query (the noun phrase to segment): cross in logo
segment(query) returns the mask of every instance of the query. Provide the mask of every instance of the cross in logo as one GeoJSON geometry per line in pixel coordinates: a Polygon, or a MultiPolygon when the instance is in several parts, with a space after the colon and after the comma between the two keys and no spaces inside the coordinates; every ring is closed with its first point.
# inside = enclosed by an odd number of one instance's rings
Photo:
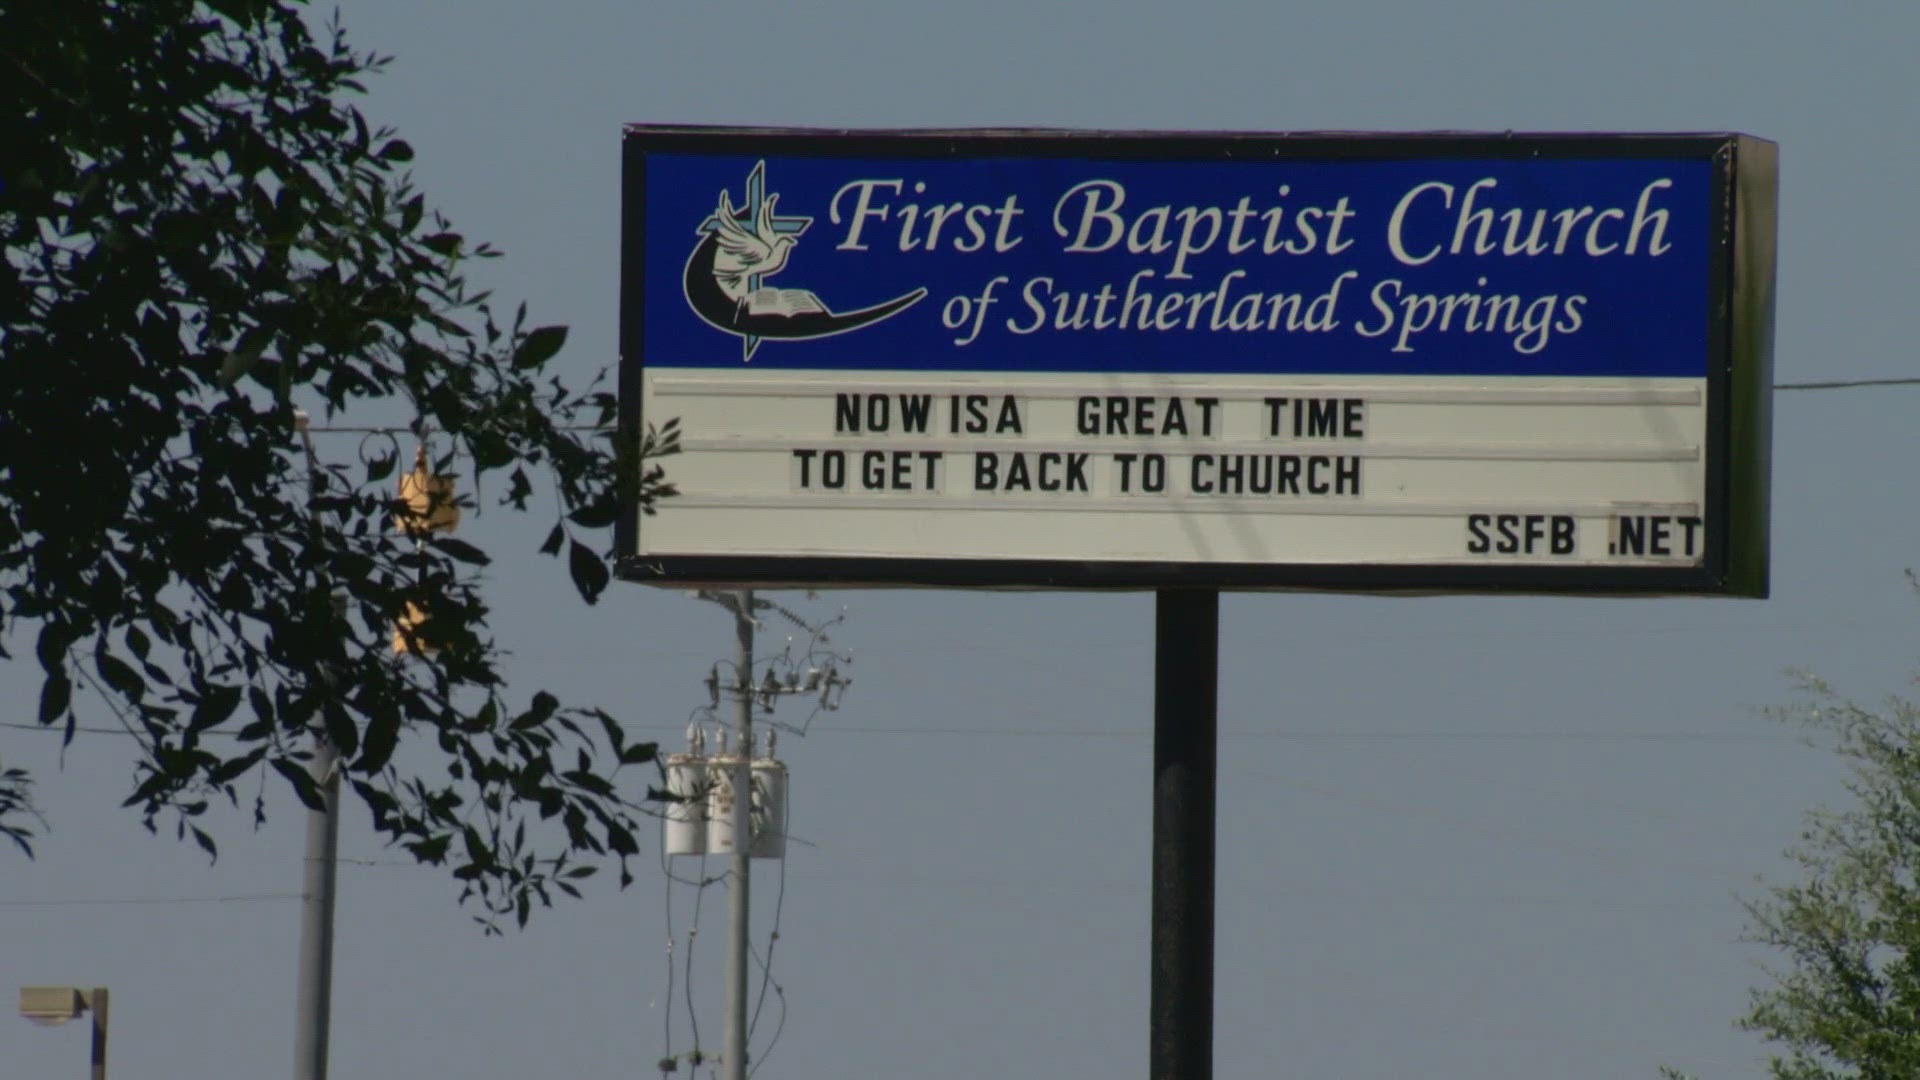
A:
{"type": "MultiPolygon", "coordinates": [[[[745,230],[763,241],[770,241],[772,237],[759,237],[757,224],[765,198],[765,163],[762,159],[751,170],[746,181],[746,199],[741,208],[744,216],[738,220],[745,230]]],[[[789,235],[797,237],[804,232],[813,220],[811,216],[776,216],[769,218],[775,235],[789,235]]],[[[758,335],[743,335],[744,358],[751,358],[761,340],[758,335]]],[[[718,227],[717,213],[703,221],[697,231],[703,234],[715,231],[718,227]]],[[[753,272],[746,279],[748,293],[761,287],[763,276],[753,272]]]]}

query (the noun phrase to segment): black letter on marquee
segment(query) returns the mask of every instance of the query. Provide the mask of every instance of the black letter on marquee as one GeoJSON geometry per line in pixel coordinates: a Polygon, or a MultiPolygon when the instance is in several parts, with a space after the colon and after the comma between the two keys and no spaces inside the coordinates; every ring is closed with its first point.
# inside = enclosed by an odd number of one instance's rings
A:
{"type": "Polygon", "coordinates": [[[1165,490],[1167,469],[1165,454],[1144,454],[1142,458],[1142,489],[1148,492],[1160,492],[1165,490]]]}

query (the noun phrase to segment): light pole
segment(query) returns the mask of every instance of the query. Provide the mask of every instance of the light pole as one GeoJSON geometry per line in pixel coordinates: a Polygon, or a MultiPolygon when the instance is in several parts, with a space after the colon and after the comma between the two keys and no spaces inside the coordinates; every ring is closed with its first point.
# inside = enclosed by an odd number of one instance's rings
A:
{"type": "Polygon", "coordinates": [[[75,987],[22,987],[19,992],[19,1011],[23,1017],[43,1026],[57,1026],[90,1012],[93,1018],[90,1075],[93,1080],[106,1080],[107,1031],[109,1007],[109,994],[107,988],[95,988],[87,992],[75,987]]]}

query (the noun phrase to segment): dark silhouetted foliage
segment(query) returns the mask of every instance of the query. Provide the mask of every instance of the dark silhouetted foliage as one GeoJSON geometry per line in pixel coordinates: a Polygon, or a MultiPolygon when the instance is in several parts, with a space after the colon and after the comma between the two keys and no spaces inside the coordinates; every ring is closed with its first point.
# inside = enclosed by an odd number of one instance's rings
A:
{"type": "Polygon", "coordinates": [[[471,491],[486,476],[501,505],[525,511],[537,485],[559,506],[551,548],[590,603],[609,580],[601,553],[623,488],[643,506],[669,492],[651,458],[674,450],[672,433],[633,440],[625,457],[606,433],[616,399],[600,382],[571,389],[550,370],[566,331],[500,318],[464,278],[469,262],[495,253],[452,230],[410,183],[411,148],[391,131],[371,128],[351,102],[385,60],[350,48],[340,27],[315,28],[302,4],[261,0],[5,0],[0,6],[0,508],[0,646],[45,670],[38,720],[73,731],[79,709],[100,705],[138,737],[141,763],[127,804],[212,848],[203,814],[216,798],[264,812],[268,776],[313,800],[306,760],[316,731],[338,748],[347,788],[371,811],[376,830],[424,862],[447,865],[487,920],[527,912],[590,871],[595,856],[632,856],[644,800],[616,773],[652,760],[652,745],[627,743],[608,713],[504,683],[475,570],[488,556],[466,539],[416,542],[394,531],[396,455],[346,465],[309,457],[296,430],[295,407],[344,424],[366,410],[434,431],[443,473],[459,462],[471,491]],[[423,658],[394,656],[391,628],[409,603],[427,614],[415,633],[436,650],[423,658]]]}

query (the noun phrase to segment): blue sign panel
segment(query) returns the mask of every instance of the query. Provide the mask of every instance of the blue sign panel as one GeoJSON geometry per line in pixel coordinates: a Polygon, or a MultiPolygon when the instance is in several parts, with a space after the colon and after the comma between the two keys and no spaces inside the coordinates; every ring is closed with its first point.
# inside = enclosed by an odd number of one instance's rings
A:
{"type": "Polygon", "coordinates": [[[924,370],[1216,373],[1704,376],[1707,359],[1712,162],[1698,158],[1335,161],[1294,159],[1191,163],[1043,158],[939,159],[659,153],[646,160],[646,347],[652,363],[691,367],[835,368],[868,365],[924,370]]]}
{"type": "Polygon", "coordinates": [[[622,415],[626,439],[672,419],[681,453],[661,463],[677,493],[646,514],[629,506],[618,535],[623,574],[645,581],[1092,587],[1199,587],[1764,593],[1775,148],[1750,136],[1322,136],[940,131],[871,133],[634,127],[627,132],[623,212],[622,415]]]}

